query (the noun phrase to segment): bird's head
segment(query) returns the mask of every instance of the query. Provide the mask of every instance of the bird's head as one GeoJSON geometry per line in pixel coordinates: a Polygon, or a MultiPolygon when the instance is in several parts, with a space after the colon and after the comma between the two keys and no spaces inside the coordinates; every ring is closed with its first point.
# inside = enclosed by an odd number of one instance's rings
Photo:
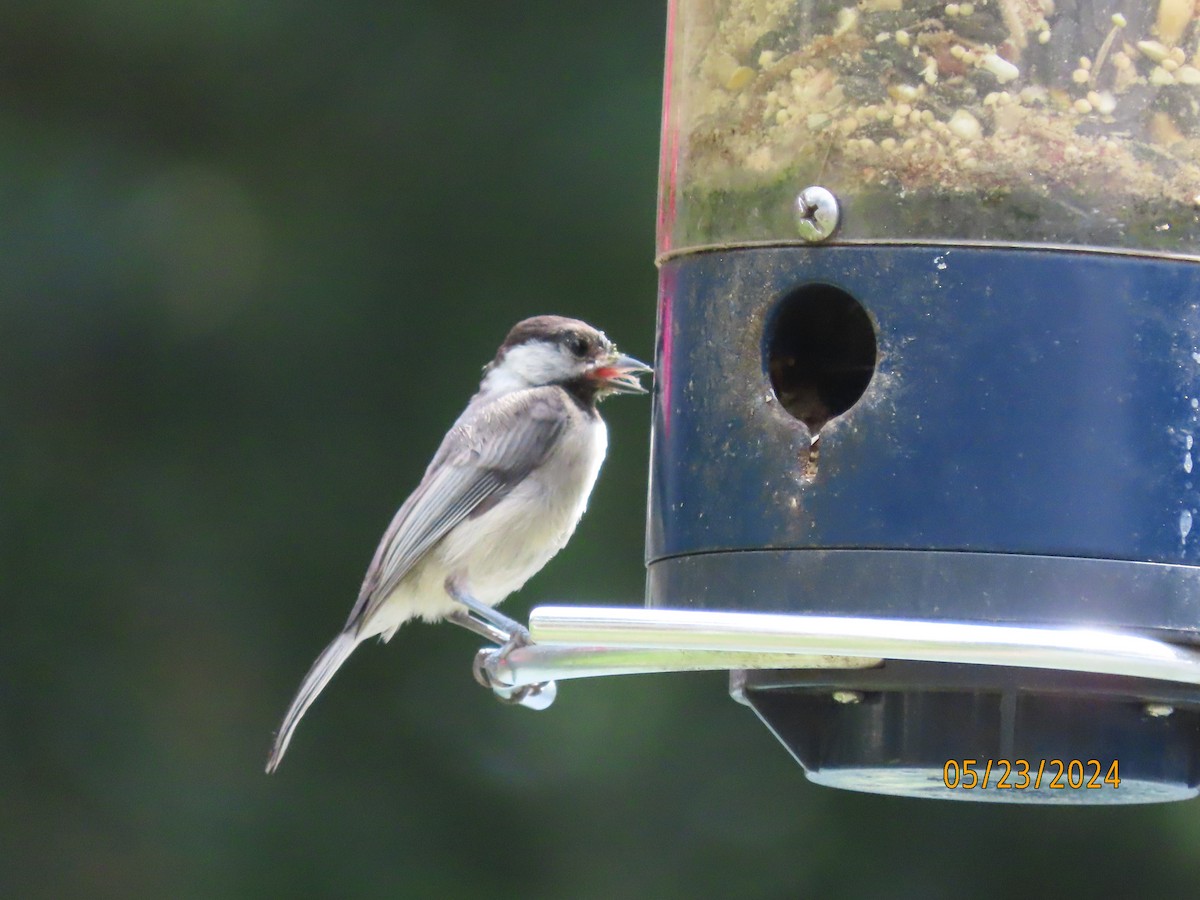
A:
{"type": "Polygon", "coordinates": [[[500,347],[495,358],[485,369],[484,390],[502,392],[557,384],[588,401],[597,400],[613,393],[647,393],[639,379],[640,374],[652,372],[651,367],[629,356],[620,353],[604,333],[582,321],[556,316],[538,316],[520,322],[514,326],[500,347]]]}

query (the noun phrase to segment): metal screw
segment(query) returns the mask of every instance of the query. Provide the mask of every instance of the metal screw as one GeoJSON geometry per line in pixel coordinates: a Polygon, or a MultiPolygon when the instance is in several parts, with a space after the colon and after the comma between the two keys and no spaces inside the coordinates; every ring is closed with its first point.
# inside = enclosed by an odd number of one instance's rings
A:
{"type": "Polygon", "coordinates": [[[1171,715],[1174,711],[1174,707],[1168,704],[1158,703],[1147,703],[1144,707],[1144,711],[1148,716],[1155,717],[1166,717],[1171,715]]]}
{"type": "Polygon", "coordinates": [[[808,242],[818,242],[829,238],[834,232],[839,224],[840,214],[838,203],[835,197],[828,189],[818,186],[810,186],[801,191],[797,198],[795,206],[797,227],[801,238],[808,242]]]}
{"type": "Polygon", "coordinates": [[[860,703],[863,699],[863,693],[851,690],[839,690],[833,692],[832,697],[836,703],[852,705],[860,703]]]}

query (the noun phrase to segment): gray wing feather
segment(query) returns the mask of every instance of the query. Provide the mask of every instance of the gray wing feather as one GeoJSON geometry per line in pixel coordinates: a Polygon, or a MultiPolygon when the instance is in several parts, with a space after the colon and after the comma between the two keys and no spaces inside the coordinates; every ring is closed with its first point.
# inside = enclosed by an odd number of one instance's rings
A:
{"type": "Polygon", "coordinates": [[[570,402],[560,388],[544,387],[515,392],[482,405],[469,407],[446,436],[419,486],[396,513],[372,560],[346,628],[360,629],[409,571],[447,532],[483,506],[493,505],[542,463],[555,445],[573,411],[566,407],[570,402]]]}

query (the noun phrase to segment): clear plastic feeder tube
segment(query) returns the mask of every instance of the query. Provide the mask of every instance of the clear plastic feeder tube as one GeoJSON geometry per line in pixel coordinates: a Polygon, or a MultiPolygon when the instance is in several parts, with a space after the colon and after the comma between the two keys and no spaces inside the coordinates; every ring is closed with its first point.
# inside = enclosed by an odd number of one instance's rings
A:
{"type": "Polygon", "coordinates": [[[660,187],[659,257],[703,247],[799,241],[795,197],[808,185],[823,185],[836,195],[843,211],[837,240],[852,242],[979,242],[1075,246],[1187,256],[1200,255],[1200,5],[1191,0],[980,0],[950,3],[902,0],[670,0],[660,187]]]}

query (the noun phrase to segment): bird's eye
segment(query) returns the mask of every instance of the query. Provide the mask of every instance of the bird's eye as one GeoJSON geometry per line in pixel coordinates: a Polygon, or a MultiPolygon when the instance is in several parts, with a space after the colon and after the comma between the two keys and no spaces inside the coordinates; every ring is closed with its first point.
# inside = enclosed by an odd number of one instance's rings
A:
{"type": "Polygon", "coordinates": [[[581,359],[585,357],[589,350],[589,343],[586,338],[576,335],[568,338],[566,342],[567,349],[576,357],[581,359]]]}

